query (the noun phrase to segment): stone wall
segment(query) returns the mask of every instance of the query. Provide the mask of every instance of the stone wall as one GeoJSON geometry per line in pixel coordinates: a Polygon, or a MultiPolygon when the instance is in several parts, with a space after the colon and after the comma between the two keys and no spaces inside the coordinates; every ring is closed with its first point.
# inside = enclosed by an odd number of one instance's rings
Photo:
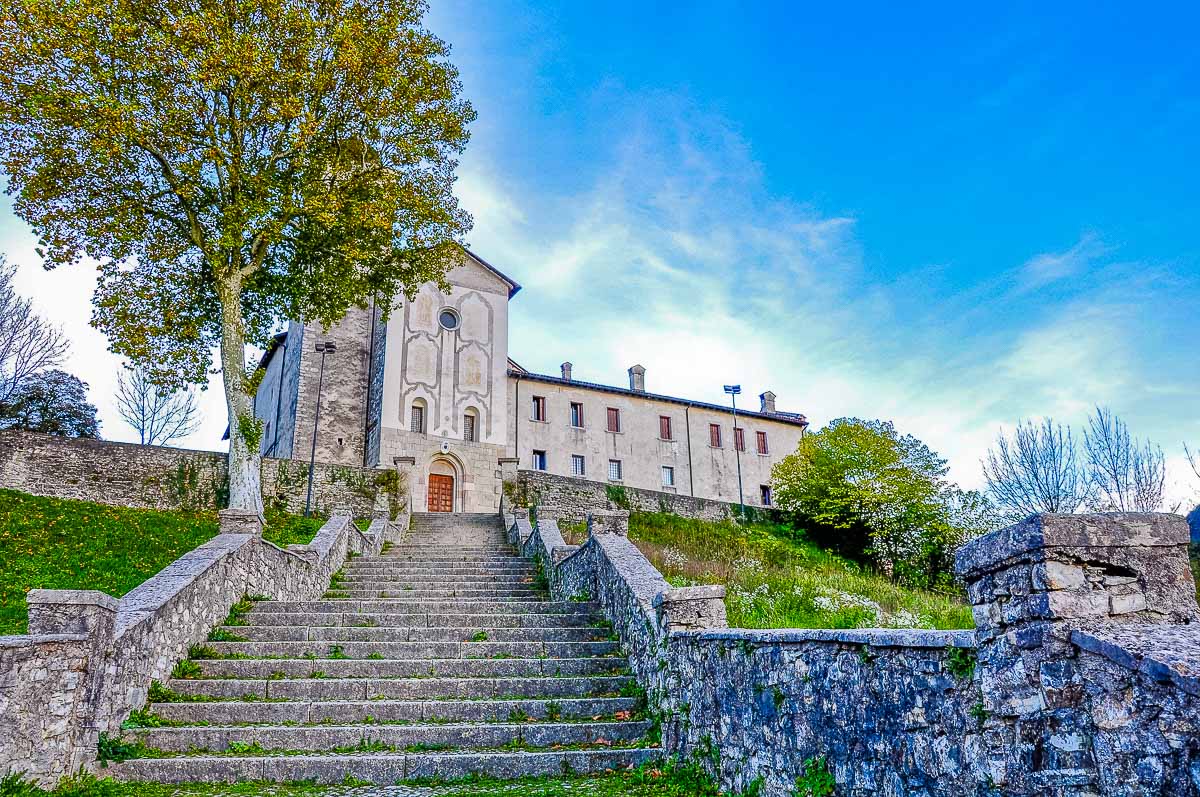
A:
{"type": "Polygon", "coordinates": [[[959,566],[969,585],[979,627],[976,631],[865,630],[743,630],[724,628],[723,587],[672,588],[627,538],[627,514],[600,510],[589,517],[589,539],[581,546],[564,546],[555,521],[557,506],[539,510],[539,523],[505,505],[505,522],[523,554],[543,561],[555,599],[589,597],[598,601],[619,635],[636,676],[661,722],[664,753],[702,762],[727,790],[759,787],[763,795],[791,795],[808,770],[830,771],[841,795],[1200,795],[1200,625],[1186,560],[1186,531],[1181,518],[1162,515],[1044,516],[982,538],[960,554],[959,566]]]}
{"type": "Polygon", "coordinates": [[[309,545],[279,548],[254,533],[233,533],[223,516],[223,533],[179,559],[119,600],[99,592],[37,589],[28,593],[30,635],[0,637],[0,773],[22,771],[45,785],[95,763],[98,734],[116,732],[132,710],[143,707],[151,681],[165,678],[190,645],[203,640],[211,628],[224,618],[232,605],[246,595],[263,595],[280,600],[310,600],[319,596],[350,553],[378,553],[385,538],[399,534],[407,524],[407,514],[394,523],[378,516],[365,534],[359,531],[347,509],[338,509],[309,545]]]}
{"type": "MultiPolygon", "coordinates": [[[[213,509],[223,506],[227,456],[222,453],[42,435],[14,430],[0,431],[0,487],[48,497],[78,499],[125,506],[165,509],[213,509]]],[[[374,482],[378,470],[332,464],[318,463],[314,472],[314,507],[319,514],[328,515],[336,503],[348,503],[357,516],[370,516],[375,504],[377,489],[374,482]]],[[[303,511],[306,495],[308,462],[295,460],[263,459],[262,482],[264,501],[292,512],[303,511]]]]}
{"type": "MultiPolygon", "coordinates": [[[[558,475],[546,471],[520,470],[513,487],[508,488],[510,495],[525,504],[551,508],[561,517],[573,520],[582,520],[599,508],[620,509],[608,499],[608,485],[604,482],[558,475]]],[[[666,511],[685,517],[711,520],[720,520],[737,516],[738,505],[684,495],[630,487],[624,487],[624,494],[631,510],[653,512],[666,511]]]]}

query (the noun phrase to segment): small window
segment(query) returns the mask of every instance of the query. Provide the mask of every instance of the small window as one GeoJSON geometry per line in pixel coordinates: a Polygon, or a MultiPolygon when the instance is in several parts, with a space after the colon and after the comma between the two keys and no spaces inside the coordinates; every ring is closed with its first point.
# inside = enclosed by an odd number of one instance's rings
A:
{"type": "Polygon", "coordinates": [[[744,434],[744,430],[739,427],[735,429],[735,446],[737,451],[742,452],[746,451],[744,434]]]}
{"type": "Polygon", "coordinates": [[[672,431],[671,418],[668,416],[660,416],[660,439],[665,440],[673,440],[672,431]]]}
{"type": "Polygon", "coordinates": [[[758,431],[756,434],[756,445],[758,454],[765,455],[769,454],[767,438],[767,433],[763,431],[758,431]]]}
{"type": "Polygon", "coordinates": [[[619,460],[609,460],[608,471],[608,476],[610,481],[622,481],[622,462],[619,460]]]}
{"type": "Polygon", "coordinates": [[[425,429],[425,410],[424,406],[418,404],[414,404],[411,409],[410,418],[410,431],[420,433],[424,433],[425,429]]]}
{"type": "Polygon", "coordinates": [[[607,408],[607,431],[611,433],[618,433],[621,431],[620,416],[620,409],[609,407],[611,408],[607,408]]]}
{"type": "Polygon", "coordinates": [[[710,446],[714,448],[722,448],[721,428],[719,424],[710,424],[710,446]]]}
{"type": "Polygon", "coordinates": [[[572,427],[582,428],[584,425],[583,404],[578,402],[572,402],[570,405],[570,422],[572,427]]]}
{"type": "Polygon", "coordinates": [[[535,421],[546,421],[546,400],[544,397],[534,396],[531,403],[531,419],[535,421]]]}
{"type": "Polygon", "coordinates": [[[476,442],[476,419],[474,415],[468,414],[464,415],[463,436],[464,441],[471,442],[476,442]]]}
{"type": "Polygon", "coordinates": [[[572,463],[572,475],[579,477],[582,477],[586,475],[585,464],[585,457],[581,455],[572,455],[571,459],[572,463]]]}
{"type": "Polygon", "coordinates": [[[675,477],[674,468],[671,466],[662,466],[662,485],[671,487],[675,485],[675,477]]]}
{"type": "Polygon", "coordinates": [[[547,456],[545,451],[533,450],[532,453],[532,466],[534,470],[544,471],[547,470],[547,456]]]}
{"type": "Polygon", "coordinates": [[[442,310],[439,316],[439,322],[442,327],[449,331],[454,331],[460,326],[460,319],[456,311],[447,308],[442,310]]]}
{"type": "Polygon", "coordinates": [[[771,493],[771,489],[769,485],[760,485],[760,494],[761,504],[764,506],[772,506],[771,493]]]}

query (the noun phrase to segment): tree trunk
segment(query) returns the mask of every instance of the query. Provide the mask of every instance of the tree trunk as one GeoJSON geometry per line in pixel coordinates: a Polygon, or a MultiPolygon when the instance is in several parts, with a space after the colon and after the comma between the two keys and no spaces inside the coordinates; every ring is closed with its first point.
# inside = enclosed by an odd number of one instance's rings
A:
{"type": "Polygon", "coordinates": [[[245,339],[240,300],[240,286],[232,285],[219,293],[222,306],[220,357],[229,422],[229,508],[255,511],[261,516],[264,512],[261,487],[261,465],[260,440],[247,441],[246,433],[249,426],[261,430],[254,417],[251,400],[246,390],[245,365],[245,339]]]}

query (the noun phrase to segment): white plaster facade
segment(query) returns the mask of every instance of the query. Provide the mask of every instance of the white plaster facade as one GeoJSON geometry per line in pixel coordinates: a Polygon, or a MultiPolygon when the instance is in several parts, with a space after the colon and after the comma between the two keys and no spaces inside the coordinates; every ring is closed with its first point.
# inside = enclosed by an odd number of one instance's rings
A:
{"type": "Polygon", "coordinates": [[[330,331],[293,323],[264,359],[265,374],[258,411],[276,429],[289,430],[282,445],[275,434],[266,442],[276,455],[307,459],[315,439],[318,460],[345,464],[396,467],[405,474],[416,512],[430,509],[432,473],[441,489],[453,479],[452,507],[439,489],[438,508],[481,513],[497,509],[504,468],[537,469],[544,451],[545,468],[552,473],[731,502],[738,501],[738,463],[746,504],[763,505],[772,465],[796,447],[807,424],[802,415],[774,412],[774,395],[764,394],[761,412],[738,413],[746,448],[735,452],[732,417],[725,407],[644,392],[644,368],[631,368],[629,389],[572,380],[569,363],[557,377],[529,373],[508,359],[509,302],[521,286],[466,250],[461,264],[447,274],[448,293],[431,283],[421,287],[412,301],[400,298],[385,321],[381,308],[356,309],[330,331]],[[327,356],[322,380],[315,343],[333,340],[337,353],[327,356]],[[619,413],[619,431],[608,431],[609,408],[619,413]],[[275,351],[285,352],[298,365],[281,368],[275,351]],[[544,420],[534,418],[533,397],[542,399],[544,420]],[[712,445],[711,423],[720,427],[720,445],[712,445]],[[670,439],[664,438],[662,417],[670,418],[670,439]],[[765,434],[767,451],[759,453],[759,432],[765,434]],[[322,403],[319,417],[314,410],[319,385],[322,403]],[[583,414],[572,418],[573,402],[583,414]]]}

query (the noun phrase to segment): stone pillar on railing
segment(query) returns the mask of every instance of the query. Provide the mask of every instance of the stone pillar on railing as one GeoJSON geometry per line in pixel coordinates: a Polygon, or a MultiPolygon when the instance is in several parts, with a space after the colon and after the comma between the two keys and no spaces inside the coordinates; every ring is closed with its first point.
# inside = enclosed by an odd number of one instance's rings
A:
{"type": "Polygon", "coordinates": [[[588,514],[587,525],[589,536],[596,534],[611,534],[624,537],[628,536],[630,512],[623,510],[612,510],[602,511],[598,510],[588,514]]]}
{"type": "Polygon", "coordinates": [[[32,589],[25,595],[28,611],[28,634],[33,635],[83,635],[89,639],[88,663],[82,693],[75,701],[71,716],[55,716],[54,721],[72,728],[71,735],[75,740],[72,760],[66,762],[66,771],[71,772],[91,762],[95,749],[95,741],[103,722],[101,703],[107,657],[113,645],[119,601],[102,591],[32,589]]]}
{"type": "Polygon", "coordinates": [[[262,537],[264,522],[263,516],[254,510],[232,509],[223,509],[218,512],[220,533],[225,534],[247,534],[262,537]]]}
{"type": "Polygon", "coordinates": [[[706,585],[671,589],[659,594],[654,601],[660,625],[666,631],[702,630],[728,627],[724,600],[727,589],[722,585],[706,585]]]}
{"type": "Polygon", "coordinates": [[[1187,558],[1188,527],[1182,517],[1162,514],[1042,515],[967,543],[957,555],[956,569],[966,584],[977,628],[978,664],[985,711],[982,773],[1006,793],[1058,795],[1091,793],[1097,778],[1091,742],[1092,719],[1084,704],[1085,694],[1075,666],[1076,651],[1069,638],[1072,629],[1119,624],[1174,624],[1195,621],[1198,616],[1194,586],[1187,558]]]}

